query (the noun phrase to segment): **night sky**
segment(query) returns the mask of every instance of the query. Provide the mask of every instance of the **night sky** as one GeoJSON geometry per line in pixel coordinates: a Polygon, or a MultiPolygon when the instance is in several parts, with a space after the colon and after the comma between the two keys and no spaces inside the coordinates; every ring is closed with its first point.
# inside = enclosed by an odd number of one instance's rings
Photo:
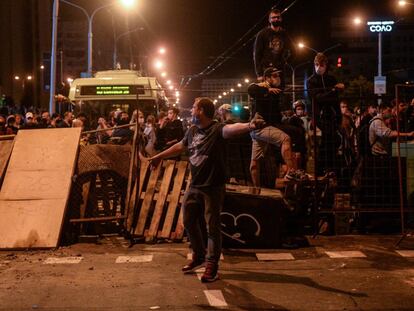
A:
{"type": "MultiPolygon", "coordinates": [[[[247,0],[139,0],[140,4],[136,12],[129,12],[129,17],[125,17],[124,13],[119,10],[115,12],[116,26],[116,33],[122,33],[126,29],[141,26],[145,29],[131,35],[132,49],[134,54],[147,55],[153,55],[157,48],[162,45],[168,49],[167,62],[167,70],[177,82],[181,76],[193,75],[201,71],[219,55],[231,46],[254,25],[258,23],[255,31],[246,38],[250,38],[262,28],[267,26],[267,11],[276,4],[279,9],[284,9],[295,1],[247,0]]],[[[335,16],[351,18],[357,14],[364,16],[370,19],[394,17],[398,12],[395,0],[367,0],[363,1],[351,0],[344,1],[312,0],[297,0],[293,5],[284,15],[284,25],[293,40],[297,41],[301,38],[306,39],[307,44],[318,50],[323,50],[338,42],[332,42],[330,38],[330,19],[335,16]]],[[[252,58],[252,49],[253,41],[249,41],[227,62],[208,77],[213,78],[217,77],[228,78],[249,76],[254,77],[252,58]]],[[[95,19],[94,26],[94,33],[102,33],[112,32],[111,25],[108,21],[108,16],[102,14],[95,19]]],[[[110,2],[105,0],[73,0],[72,2],[91,8],[110,2]]],[[[82,20],[83,16],[76,10],[70,10],[66,6],[61,15],[63,19],[77,19],[82,20]]],[[[307,61],[313,56],[308,53],[304,53],[298,57],[297,62],[307,61]]],[[[129,41],[124,41],[120,50],[129,48],[129,41]]]]}

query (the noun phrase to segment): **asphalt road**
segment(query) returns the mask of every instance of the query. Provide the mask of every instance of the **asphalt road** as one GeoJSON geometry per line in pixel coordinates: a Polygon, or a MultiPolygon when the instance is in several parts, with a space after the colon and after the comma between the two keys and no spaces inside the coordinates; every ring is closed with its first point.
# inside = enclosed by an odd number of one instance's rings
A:
{"type": "Polygon", "coordinates": [[[0,251],[0,310],[214,310],[218,309],[233,310],[414,310],[414,242],[412,237],[407,238],[398,250],[393,247],[398,236],[355,236],[321,237],[309,239],[311,246],[293,250],[280,249],[274,250],[224,250],[220,266],[220,280],[206,285],[199,281],[199,273],[184,276],[180,270],[189,252],[187,243],[150,245],[138,244],[131,247],[120,237],[112,236],[102,238],[101,244],[78,244],[53,250],[33,251],[0,251]]]}

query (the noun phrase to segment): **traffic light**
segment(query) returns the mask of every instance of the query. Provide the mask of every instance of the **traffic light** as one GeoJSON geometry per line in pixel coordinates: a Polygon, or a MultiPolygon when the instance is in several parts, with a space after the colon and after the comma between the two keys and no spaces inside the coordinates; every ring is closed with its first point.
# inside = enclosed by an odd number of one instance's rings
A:
{"type": "Polygon", "coordinates": [[[342,67],[342,57],[338,57],[337,60],[337,67],[340,68],[342,67]]]}

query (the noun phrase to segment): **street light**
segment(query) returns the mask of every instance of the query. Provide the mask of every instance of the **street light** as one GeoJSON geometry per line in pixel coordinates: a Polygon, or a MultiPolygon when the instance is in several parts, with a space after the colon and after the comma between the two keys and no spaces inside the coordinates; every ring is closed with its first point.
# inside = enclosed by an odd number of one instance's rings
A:
{"type": "Polygon", "coordinates": [[[312,51],[316,53],[317,53],[319,52],[315,49],[306,45],[302,42],[299,42],[297,46],[301,49],[307,49],[312,51]]]}
{"type": "Polygon", "coordinates": [[[293,67],[292,65],[288,64],[287,64],[290,69],[291,69],[292,73],[291,79],[292,83],[292,102],[294,102],[296,101],[295,86],[296,88],[295,79],[295,73],[298,68],[308,64],[310,63],[310,61],[306,61],[308,62],[301,63],[293,67]]]}
{"type": "Polygon", "coordinates": [[[161,54],[165,54],[166,53],[166,49],[162,47],[161,47],[158,52],[161,54]]]}

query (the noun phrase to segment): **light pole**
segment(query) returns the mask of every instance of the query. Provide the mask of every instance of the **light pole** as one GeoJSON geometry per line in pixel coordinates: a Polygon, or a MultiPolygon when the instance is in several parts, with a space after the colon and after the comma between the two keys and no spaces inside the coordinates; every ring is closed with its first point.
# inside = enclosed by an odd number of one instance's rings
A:
{"type": "Polygon", "coordinates": [[[386,93],[386,77],[382,75],[382,32],[391,32],[393,24],[394,26],[394,21],[367,21],[367,25],[369,28],[370,32],[378,32],[378,68],[377,75],[374,79],[374,93],[379,95],[378,104],[380,104],[382,100],[381,99],[381,95],[386,93]]]}
{"type": "Polygon", "coordinates": [[[49,107],[49,111],[51,115],[55,112],[55,99],[56,77],[56,58],[57,36],[57,29],[59,6],[59,0],[54,0],[53,8],[53,12],[52,35],[51,54],[50,77],[50,92],[49,107]]]}
{"type": "Polygon", "coordinates": [[[296,100],[296,95],[295,90],[296,86],[295,81],[295,73],[296,69],[300,68],[301,67],[310,63],[310,61],[306,61],[308,62],[301,63],[295,66],[288,64],[288,67],[291,69],[292,73],[291,77],[292,85],[292,102],[295,102],[296,100]]]}

